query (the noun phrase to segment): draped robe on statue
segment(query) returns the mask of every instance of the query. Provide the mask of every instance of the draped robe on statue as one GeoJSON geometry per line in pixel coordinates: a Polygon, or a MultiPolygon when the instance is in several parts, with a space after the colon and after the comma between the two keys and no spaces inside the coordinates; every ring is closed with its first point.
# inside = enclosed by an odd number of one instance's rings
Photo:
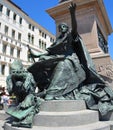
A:
{"type": "Polygon", "coordinates": [[[47,79],[44,76],[40,75],[39,65],[40,62],[45,68],[42,68],[44,71],[53,69],[52,70],[51,74],[47,74],[46,76],[49,75],[49,83],[46,87],[47,91],[45,98],[45,100],[75,100],[82,99],[86,101],[87,107],[94,110],[99,110],[102,116],[108,114],[106,113],[113,110],[113,103],[112,99],[113,95],[113,90],[109,87],[108,87],[104,81],[97,72],[96,73],[95,67],[89,54],[80,36],[78,34],[76,38],[75,38],[70,34],[72,33],[67,33],[65,37],[61,40],[59,44],[54,44],[50,46],[47,50],[49,53],[49,55],[39,59],[39,62],[36,63],[29,68],[27,69],[33,74],[37,81],[40,86],[40,84],[39,79],[47,79]],[[45,69],[48,63],[49,63],[49,69],[45,69]],[[35,73],[33,72],[34,68],[35,66],[35,73]],[[49,62],[47,61],[52,61],[53,59],[53,62],[49,62]],[[36,74],[36,68],[38,69],[36,74]],[[54,67],[50,67],[54,65],[54,67]]]}

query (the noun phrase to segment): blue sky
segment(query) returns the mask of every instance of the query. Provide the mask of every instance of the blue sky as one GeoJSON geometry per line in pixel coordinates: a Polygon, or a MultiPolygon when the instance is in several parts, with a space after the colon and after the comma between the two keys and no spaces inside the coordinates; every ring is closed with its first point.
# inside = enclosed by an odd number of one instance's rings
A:
{"type": "MultiPolygon", "coordinates": [[[[53,34],[56,34],[56,28],[54,20],[47,14],[46,10],[52,7],[57,5],[58,4],[58,0],[12,0],[12,1],[24,10],[32,19],[45,28],[53,34]]],[[[103,0],[108,14],[112,27],[113,29],[113,0],[103,0]]],[[[113,59],[113,32],[108,38],[109,52],[112,59],[113,59]]]]}

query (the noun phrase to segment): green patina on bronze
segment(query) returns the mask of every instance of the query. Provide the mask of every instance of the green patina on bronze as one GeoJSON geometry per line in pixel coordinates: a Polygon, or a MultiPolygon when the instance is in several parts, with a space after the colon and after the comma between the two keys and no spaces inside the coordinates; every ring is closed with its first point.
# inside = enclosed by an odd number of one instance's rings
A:
{"type": "Polygon", "coordinates": [[[7,82],[8,90],[10,94],[14,93],[17,97],[19,104],[16,108],[10,109],[9,108],[8,113],[17,119],[17,121],[11,124],[15,126],[30,127],[32,126],[32,121],[34,116],[39,110],[40,105],[42,100],[77,100],[81,99],[85,100],[88,108],[94,110],[98,110],[101,116],[105,116],[108,112],[113,111],[113,91],[104,81],[96,71],[92,60],[82,40],[77,31],[77,24],[75,14],[76,8],[76,4],[72,3],[68,7],[71,17],[72,29],[70,32],[67,23],[61,23],[58,27],[60,35],[56,39],[56,40],[50,47],[46,49],[46,53],[40,54],[34,54],[29,47],[29,57],[33,59],[34,63],[25,71],[22,66],[22,64],[17,62],[12,64],[12,72],[7,78],[7,82]],[[39,91],[36,95],[35,91],[36,85],[39,87],[39,91]],[[39,58],[38,62],[35,62],[34,58],[39,58]],[[20,112],[17,115],[16,112],[20,112]]]}
{"type": "Polygon", "coordinates": [[[47,100],[76,100],[81,99],[85,100],[87,105],[89,109],[99,110],[102,116],[103,115],[107,114],[109,111],[113,110],[113,102],[112,104],[113,91],[104,81],[100,75],[96,72],[94,64],[84,44],[82,39],[79,35],[77,31],[77,24],[75,15],[76,9],[76,4],[72,3],[71,3],[68,8],[71,16],[72,29],[70,32],[68,25],[65,23],[61,23],[58,27],[60,34],[56,39],[56,40],[50,47],[45,50],[48,51],[44,54],[39,54],[37,55],[32,52],[31,51],[30,56],[33,58],[39,58],[39,61],[35,63],[27,69],[33,74],[33,75],[36,82],[41,92],[42,91],[46,89],[46,93],[44,99],[47,100]]]}
{"type": "Polygon", "coordinates": [[[31,73],[25,70],[20,60],[15,60],[11,65],[11,73],[7,78],[6,83],[7,81],[7,89],[10,95],[15,95],[17,99],[17,104],[14,105],[16,106],[9,107],[7,111],[7,114],[11,115],[14,119],[12,123],[13,126],[31,127],[30,128],[32,127],[33,118],[35,114],[39,111],[39,107],[41,102],[41,99],[36,96],[35,95],[35,91],[36,85],[33,77],[31,73]]]}

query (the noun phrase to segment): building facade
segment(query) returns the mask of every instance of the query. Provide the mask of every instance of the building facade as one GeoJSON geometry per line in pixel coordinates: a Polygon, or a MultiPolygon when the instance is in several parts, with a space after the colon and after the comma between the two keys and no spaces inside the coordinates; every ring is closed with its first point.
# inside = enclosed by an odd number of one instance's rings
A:
{"type": "Polygon", "coordinates": [[[55,36],[53,35],[48,31],[33,20],[19,7],[16,4],[9,0],[0,0],[0,87],[5,87],[6,85],[6,78],[10,71],[10,66],[12,62],[16,59],[20,59],[25,67],[31,64],[32,61],[29,61],[28,58],[28,50],[27,45],[29,45],[31,49],[35,52],[40,52],[38,53],[44,52],[47,47],[54,42],[55,38],[55,36]]]}

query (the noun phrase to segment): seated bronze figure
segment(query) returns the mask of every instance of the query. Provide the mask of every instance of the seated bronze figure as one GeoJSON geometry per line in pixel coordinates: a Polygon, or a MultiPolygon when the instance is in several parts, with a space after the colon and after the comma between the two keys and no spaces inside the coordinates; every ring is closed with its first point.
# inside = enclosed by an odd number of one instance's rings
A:
{"type": "MultiPolygon", "coordinates": [[[[56,39],[56,40],[50,47],[46,49],[46,53],[43,53],[38,55],[33,53],[29,47],[29,57],[34,59],[35,58],[39,58],[38,62],[33,63],[27,70],[27,74],[22,72],[22,74],[17,72],[8,76],[7,80],[8,90],[10,94],[15,93],[19,99],[20,105],[19,103],[18,109],[10,109],[8,112],[9,114],[18,119],[18,121],[13,123],[14,126],[32,127],[32,120],[34,116],[39,110],[40,105],[42,100],[76,100],[80,99],[85,100],[86,104],[88,108],[94,110],[98,110],[102,116],[106,115],[109,111],[113,111],[113,91],[104,81],[96,71],[92,60],[80,36],[77,31],[77,24],[75,15],[76,9],[76,4],[72,2],[69,6],[69,10],[71,17],[72,28],[71,31],[66,23],[61,23],[58,27],[60,34],[56,39]],[[36,85],[39,87],[39,91],[36,95],[35,91],[36,85]],[[19,111],[20,115],[14,113],[19,111]],[[23,93],[24,97],[20,95],[23,93]]],[[[22,70],[20,66],[19,70],[22,70]]]]}

